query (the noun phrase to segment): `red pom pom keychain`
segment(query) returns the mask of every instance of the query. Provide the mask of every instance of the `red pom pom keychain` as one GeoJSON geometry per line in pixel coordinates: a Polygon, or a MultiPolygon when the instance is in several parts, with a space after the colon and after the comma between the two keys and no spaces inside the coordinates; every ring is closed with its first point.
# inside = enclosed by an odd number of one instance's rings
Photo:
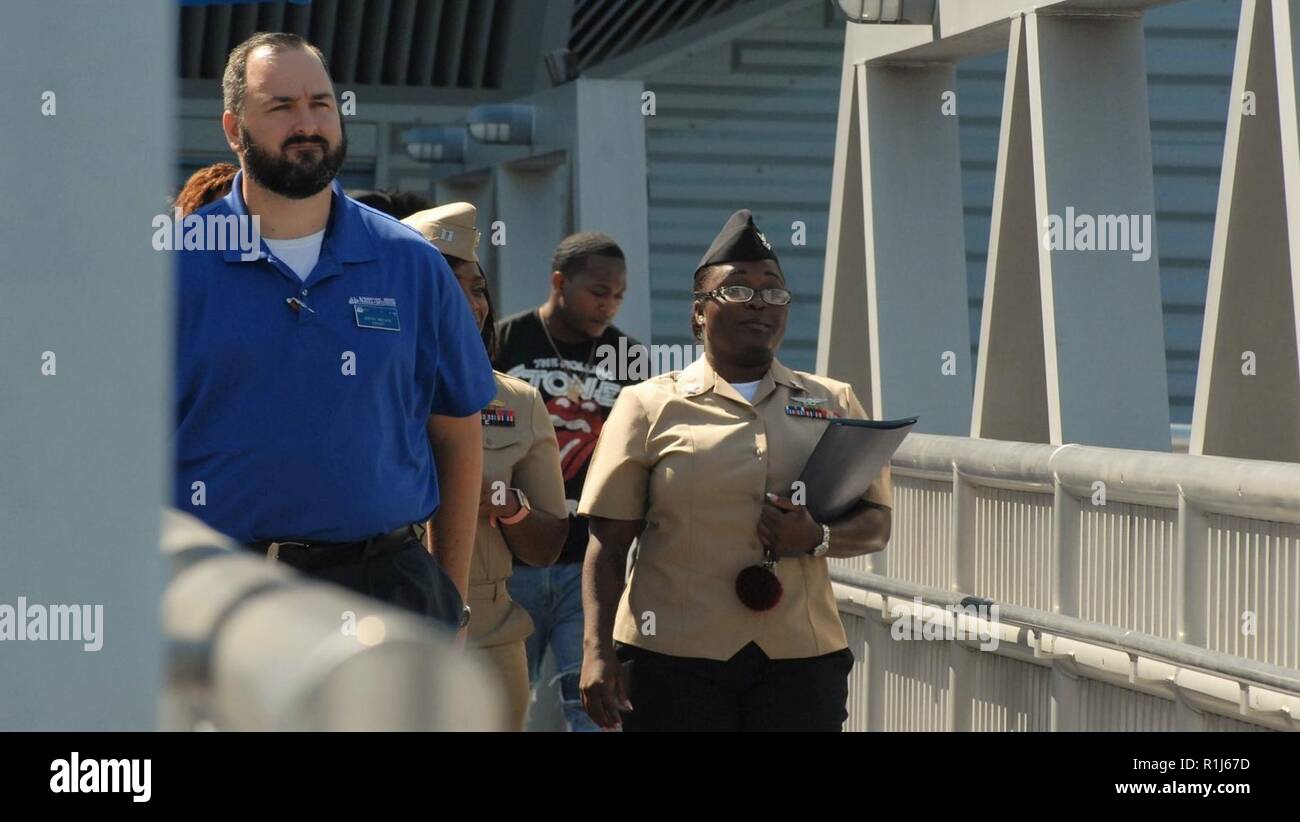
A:
{"type": "Polygon", "coordinates": [[[742,604],[754,611],[766,611],[775,607],[781,600],[783,593],[783,586],[773,570],[778,558],[765,549],[765,560],[762,564],[745,567],[738,575],[735,584],[736,593],[742,604]]]}

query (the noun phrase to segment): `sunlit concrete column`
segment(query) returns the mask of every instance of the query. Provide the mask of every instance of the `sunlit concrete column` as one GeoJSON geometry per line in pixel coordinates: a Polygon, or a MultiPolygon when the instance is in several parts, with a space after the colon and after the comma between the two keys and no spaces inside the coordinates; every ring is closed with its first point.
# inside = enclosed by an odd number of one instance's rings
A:
{"type": "Polygon", "coordinates": [[[858,64],[854,52],[872,47],[855,29],[877,38],[882,35],[868,27],[849,26],[837,137],[817,365],[819,372],[852,382],[866,409],[876,418],[919,415],[919,431],[946,434],[968,433],[972,379],[969,346],[960,163],[953,63],[940,62],[918,65],[858,64]]]}
{"type": "Polygon", "coordinates": [[[1142,15],[1133,13],[1101,15],[1024,15],[1024,28],[1032,142],[1036,226],[1040,233],[1038,258],[1050,442],[1169,451],[1169,413],[1157,242],[1154,236],[1154,186],[1142,15]],[[1086,250],[1086,221],[1095,222],[1094,250],[1086,250]],[[1062,229],[1050,248],[1049,220],[1059,220],[1062,229]],[[1108,222],[1106,248],[1099,239],[1108,222]]]}
{"type": "Polygon", "coordinates": [[[60,630],[98,628],[95,642],[18,639],[16,631],[0,643],[0,729],[147,730],[157,726],[162,646],[157,613],[165,575],[159,548],[159,520],[170,468],[172,305],[172,254],[152,249],[153,217],[168,212],[168,198],[174,191],[177,3],[155,0],[116,4],[53,1],[6,4],[0,31],[0,182],[7,198],[0,226],[0,580],[0,606],[87,606],[77,627],[69,615],[60,630]]]}
{"type": "Polygon", "coordinates": [[[1294,39],[1300,31],[1300,5],[1244,0],[1240,25],[1212,253],[1189,453],[1290,461],[1300,461],[1300,359],[1297,355],[1300,307],[1300,148],[1297,123],[1297,58],[1294,39]]]}

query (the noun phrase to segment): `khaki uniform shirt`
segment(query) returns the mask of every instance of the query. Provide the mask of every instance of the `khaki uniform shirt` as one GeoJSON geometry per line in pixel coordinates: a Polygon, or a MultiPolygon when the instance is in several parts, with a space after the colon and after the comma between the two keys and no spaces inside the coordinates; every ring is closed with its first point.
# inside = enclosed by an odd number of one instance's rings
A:
{"type": "MultiPolygon", "coordinates": [[[[663,375],[623,390],[606,423],[592,459],[579,508],[581,514],[612,519],[645,521],[633,573],[618,605],[614,640],[673,656],[726,660],[752,641],[773,659],[804,658],[827,654],[848,647],[824,557],[781,558],[774,569],[785,590],[780,603],[770,611],[755,612],[742,605],[735,591],[735,579],[743,568],[763,562],[764,552],[756,530],[767,492],[787,497],[829,421],[786,412],[825,408],[843,417],[865,419],[866,413],[847,383],[791,370],[774,361],[750,404],[701,357],[684,371],[663,375]]],[[[887,466],[866,493],[865,500],[892,509],[892,490],[887,466]]]]}
{"type": "MultiPolygon", "coordinates": [[[[532,508],[564,520],[568,516],[556,437],[549,415],[538,391],[524,381],[494,371],[497,393],[491,404],[483,410],[484,479],[523,490],[532,508]]],[[[509,599],[504,582],[512,573],[512,554],[499,526],[491,525],[485,515],[478,520],[470,572],[470,639],[485,647],[521,640],[531,634],[533,627],[526,611],[509,599]]]]}

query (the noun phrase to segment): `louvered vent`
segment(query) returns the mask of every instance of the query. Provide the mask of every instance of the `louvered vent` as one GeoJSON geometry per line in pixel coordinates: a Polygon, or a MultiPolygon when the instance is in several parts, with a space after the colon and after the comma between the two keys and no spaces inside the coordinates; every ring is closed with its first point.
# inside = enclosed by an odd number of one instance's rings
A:
{"type": "Polygon", "coordinates": [[[753,0],[576,0],[569,47],[577,57],[580,70],[585,69],[753,0]]]}
{"type": "Polygon", "coordinates": [[[315,0],[309,5],[276,2],[188,7],[180,9],[180,66],[181,78],[219,80],[230,49],[257,31],[286,31],[296,33],[318,46],[326,56],[334,82],[396,86],[494,90],[502,87],[504,70],[509,53],[508,35],[512,17],[534,0],[315,0]]]}

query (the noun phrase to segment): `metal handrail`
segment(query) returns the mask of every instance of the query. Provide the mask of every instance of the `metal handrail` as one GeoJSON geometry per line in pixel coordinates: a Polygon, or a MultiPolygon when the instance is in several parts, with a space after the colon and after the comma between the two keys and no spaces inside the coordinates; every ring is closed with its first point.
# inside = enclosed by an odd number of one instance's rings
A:
{"type": "Polygon", "coordinates": [[[1182,495],[1202,509],[1248,517],[1300,524],[1300,463],[1097,447],[1073,444],[1054,445],[911,433],[893,456],[892,467],[903,472],[951,476],[954,469],[979,483],[1039,486],[1046,492],[1057,481],[1075,494],[1088,495],[1095,480],[1105,481],[1110,497],[1174,508],[1182,495]]]}
{"type": "Polygon", "coordinates": [[[167,511],[163,525],[163,552],[172,560],[172,580],[163,596],[163,627],[167,645],[168,673],[164,704],[164,727],[187,730],[196,726],[246,730],[502,730],[501,691],[479,662],[455,647],[452,636],[411,613],[335,586],[312,580],[283,565],[255,557],[188,515],[167,511]],[[341,629],[341,620],[348,612],[368,630],[348,633],[341,629]]]}
{"type": "MultiPolygon", "coordinates": [[[[1231,677],[1251,683],[1300,695],[1300,671],[1231,655],[1139,632],[997,601],[999,621],[1107,646],[1121,651],[1135,652],[1176,665],[1231,677]]],[[[864,572],[832,567],[829,575],[834,582],[901,598],[914,599],[945,607],[961,607],[971,599],[971,595],[943,590],[864,572]]],[[[981,605],[988,604],[989,600],[980,600],[981,605]]]]}

